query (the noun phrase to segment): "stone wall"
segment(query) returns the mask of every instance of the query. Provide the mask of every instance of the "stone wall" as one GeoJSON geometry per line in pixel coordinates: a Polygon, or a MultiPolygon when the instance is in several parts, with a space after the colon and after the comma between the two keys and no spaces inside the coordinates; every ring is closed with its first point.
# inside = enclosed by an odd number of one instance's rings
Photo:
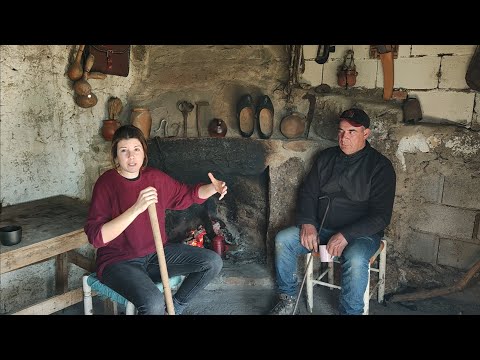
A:
{"type": "MultiPolygon", "coordinates": [[[[249,92],[255,99],[264,94],[271,96],[275,108],[274,131],[270,146],[280,149],[266,161],[277,170],[269,175],[287,197],[272,193],[270,201],[278,205],[268,229],[270,242],[277,230],[292,221],[296,188],[310,165],[313,153],[325,144],[334,145],[336,133],[335,117],[348,106],[364,107],[372,117],[372,145],[391,158],[397,172],[397,192],[392,223],[387,231],[390,238],[387,286],[394,290],[408,283],[423,285],[433,280],[437,285],[448,281],[444,274],[466,269],[480,257],[479,212],[480,126],[478,93],[467,88],[464,79],[466,68],[475,46],[457,45],[428,46],[400,45],[399,58],[395,60],[395,87],[404,88],[420,99],[425,120],[413,127],[402,124],[401,102],[382,100],[382,71],[380,61],[368,58],[368,45],[339,46],[325,65],[315,64],[316,45],[304,45],[306,68],[301,81],[307,90],[323,82],[332,86],[331,94],[318,94],[315,115],[308,140],[286,140],[279,131],[280,122],[287,113],[284,95],[277,87],[288,79],[288,54],[284,45],[184,46],[132,45],[129,77],[108,76],[106,80],[89,80],[99,103],[91,109],[78,108],[73,101],[72,83],[65,75],[77,47],[69,45],[1,45],[0,50],[0,154],[0,201],[5,206],[61,194],[89,200],[92,187],[101,170],[109,165],[108,152],[110,144],[100,136],[101,121],[108,118],[107,101],[112,96],[120,97],[125,107],[120,117],[121,124],[129,123],[130,108],[144,106],[151,108],[153,121],[151,135],[155,136],[162,117],[172,123],[183,124],[183,119],[175,104],[180,100],[208,101],[210,105],[201,120],[201,136],[207,136],[206,125],[212,117],[223,118],[228,126],[227,137],[240,137],[235,110],[236,103],[241,95],[249,92]],[[356,88],[346,90],[336,87],[336,70],[348,48],[354,49],[358,75],[356,88]]],[[[18,289],[37,288],[52,289],[51,263],[42,263],[35,272],[48,274],[34,281],[27,270],[2,275],[2,284],[17,284],[11,294],[25,294],[18,289]]],[[[305,89],[294,89],[296,111],[307,114],[309,101],[302,99],[305,89]]],[[[195,110],[188,117],[189,136],[196,136],[195,110]]]]}

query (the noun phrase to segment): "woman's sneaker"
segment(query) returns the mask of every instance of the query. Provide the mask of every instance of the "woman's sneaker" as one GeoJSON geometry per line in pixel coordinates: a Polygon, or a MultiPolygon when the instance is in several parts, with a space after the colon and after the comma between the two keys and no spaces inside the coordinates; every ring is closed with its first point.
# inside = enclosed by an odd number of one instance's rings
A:
{"type": "Polygon", "coordinates": [[[279,300],[275,306],[269,313],[269,315],[293,315],[293,312],[295,305],[296,298],[292,296],[286,295],[288,294],[280,294],[279,296],[279,300]]]}

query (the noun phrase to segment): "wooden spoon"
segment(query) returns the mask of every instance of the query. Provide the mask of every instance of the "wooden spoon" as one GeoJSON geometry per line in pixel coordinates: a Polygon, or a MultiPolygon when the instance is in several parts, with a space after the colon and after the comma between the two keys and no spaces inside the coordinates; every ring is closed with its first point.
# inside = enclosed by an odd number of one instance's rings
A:
{"type": "Polygon", "coordinates": [[[67,74],[68,77],[73,81],[79,80],[82,76],[83,75],[83,71],[81,63],[81,57],[82,57],[85,46],[86,45],[79,45],[79,48],[77,52],[76,57],[74,61],[69,68],[67,74]]]}
{"type": "Polygon", "coordinates": [[[106,74],[99,72],[87,72],[85,75],[87,80],[90,79],[100,79],[102,80],[106,78],[107,76],[106,74]]]}

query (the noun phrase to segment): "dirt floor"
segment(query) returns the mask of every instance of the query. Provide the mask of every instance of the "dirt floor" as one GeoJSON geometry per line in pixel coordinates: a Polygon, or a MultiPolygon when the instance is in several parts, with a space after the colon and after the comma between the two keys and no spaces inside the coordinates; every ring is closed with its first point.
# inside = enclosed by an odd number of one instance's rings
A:
{"type": "MultiPolygon", "coordinates": [[[[224,268],[217,279],[200,292],[196,299],[186,310],[184,315],[266,315],[274,304],[275,300],[274,282],[271,274],[267,271],[266,267],[258,264],[232,264],[225,262],[224,268]]],[[[446,296],[433,298],[420,301],[399,303],[386,302],[380,305],[374,298],[370,302],[370,315],[480,315],[480,280],[478,275],[464,291],[450,294],[446,296]]],[[[339,291],[318,286],[314,286],[314,304],[313,315],[336,315],[339,291]]],[[[61,315],[83,315],[83,303],[79,303],[55,314],[61,315]]],[[[298,315],[305,316],[310,315],[306,306],[304,291],[299,301],[298,315]]],[[[105,314],[103,303],[98,297],[94,297],[94,314],[105,314]]],[[[124,315],[124,309],[119,306],[119,313],[124,315]]]]}

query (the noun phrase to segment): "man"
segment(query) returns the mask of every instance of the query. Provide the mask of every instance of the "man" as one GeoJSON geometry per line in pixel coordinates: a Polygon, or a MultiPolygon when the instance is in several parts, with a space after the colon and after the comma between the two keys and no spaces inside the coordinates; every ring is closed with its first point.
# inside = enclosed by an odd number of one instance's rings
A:
{"type": "Polygon", "coordinates": [[[370,134],[370,119],[362,109],[353,108],[345,111],[340,116],[338,135],[338,145],[321,151],[300,189],[297,204],[296,225],[280,231],[275,238],[276,272],[279,301],[269,314],[292,314],[297,296],[297,256],[313,251],[317,252],[319,244],[327,244],[327,252],[340,258],[342,271],[342,277],[339,312],[343,314],[359,315],[363,313],[364,304],[363,297],[368,281],[368,261],[378,249],[386,227],[390,223],[395,193],[396,177],[391,161],[372,147],[367,140],[370,134]]]}

